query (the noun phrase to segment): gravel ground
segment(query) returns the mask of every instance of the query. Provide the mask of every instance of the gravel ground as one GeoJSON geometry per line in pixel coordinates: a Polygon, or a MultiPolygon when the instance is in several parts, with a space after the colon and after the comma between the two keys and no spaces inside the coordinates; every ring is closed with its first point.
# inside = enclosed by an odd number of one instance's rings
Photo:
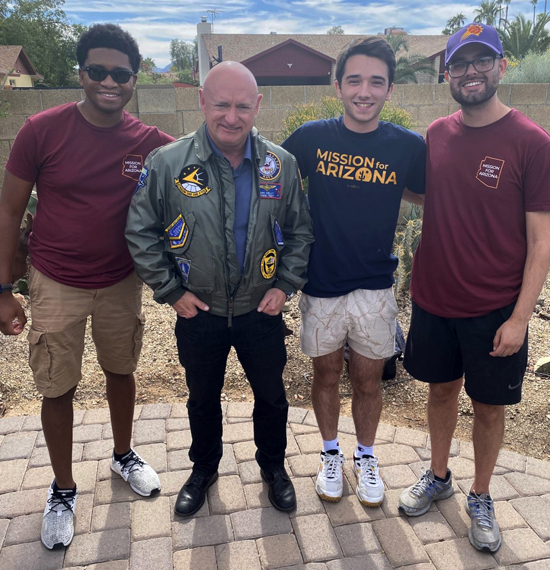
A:
{"type": "MultiPolygon", "coordinates": [[[[530,325],[530,350],[528,367],[521,404],[507,408],[504,447],[540,459],[550,460],[550,375],[534,375],[532,371],[537,359],[550,354],[550,278],[542,293],[530,325]]],[[[181,402],[185,400],[187,392],[183,370],[179,364],[173,335],[174,313],[170,307],[157,305],[153,300],[151,292],[147,289],[144,296],[144,308],[147,318],[144,346],[136,377],[138,386],[137,403],[181,402]]],[[[40,410],[40,398],[35,388],[27,362],[27,350],[26,334],[19,337],[6,337],[0,334],[0,415],[27,415],[38,414],[40,410]]],[[[384,406],[382,416],[382,422],[427,431],[425,408],[427,393],[426,386],[413,380],[398,362],[398,374],[396,380],[383,383],[384,406]]],[[[288,362],[284,375],[289,401],[292,406],[311,408],[310,387],[312,368],[309,359],[301,353],[299,342],[300,315],[295,297],[285,315],[285,323],[295,333],[287,338],[288,362]]],[[[96,361],[93,345],[88,333],[83,364],[83,377],[75,398],[75,408],[106,407],[103,375],[96,361]]],[[[252,401],[252,394],[243,371],[232,350],[228,364],[223,399],[227,401],[252,401]]],[[[463,394],[460,399],[457,438],[465,440],[470,439],[472,411],[469,399],[463,394]]],[[[344,370],[341,385],[342,414],[351,415],[350,404],[351,387],[344,370]]],[[[404,300],[399,319],[404,331],[408,330],[410,305],[404,300]]]]}

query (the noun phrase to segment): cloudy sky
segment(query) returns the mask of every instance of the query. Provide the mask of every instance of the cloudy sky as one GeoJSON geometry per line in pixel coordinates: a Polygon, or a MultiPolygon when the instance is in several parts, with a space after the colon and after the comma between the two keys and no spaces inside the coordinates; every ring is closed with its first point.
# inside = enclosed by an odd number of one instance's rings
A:
{"type": "MultiPolygon", "coordinates": [[[[196,25],[202,16],[211,16],[207,10],[217,10],[214,21],[214,32],[219,33],[324,33],[332,26],[339,25],[349,34],[376,34],[391,26],[402,27],[410,34],[439,34],[450,17],[462,12],[471,21],[479,3],[454,2],[450,0],[390,0],[373,2],[362,0],[224,0],[215,4],[186,0],[65,0],[65,11],[72,21],[88,25],[92,23],[109,22],[118,23],[136,38],[145,57],[152,57],[159,67],[169,64],[169,41],[174,38],[192,41],[196,34],[196,25]]],[[[532,16],[533,8],[529,1],[512,0],[509,9],[511,15],[521,12],[532,16]]],[[[544,0],[539,0],[537,9],[543,11],[544,0]]]]}

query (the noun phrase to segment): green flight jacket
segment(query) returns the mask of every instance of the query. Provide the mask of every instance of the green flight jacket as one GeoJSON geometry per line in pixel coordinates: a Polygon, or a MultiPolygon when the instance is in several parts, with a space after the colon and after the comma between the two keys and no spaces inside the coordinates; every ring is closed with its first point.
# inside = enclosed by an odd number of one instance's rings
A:
{"type": "Polygon", "coordinates": [[[237,316],[255,310],[267,290],[275,286],[288,294],[301,289],[306,282],[305,277],[311,244],[313,240],[312,223],[295,158],[288,152],[259,135],[255,127],[251,133],[254,176],[243,274],[238,264],[233,234],[235,198],[235,188],[229,161],[213,152],[206,135],[206,128],[204,123],[197,131],[152,152],[147,159],[129,209],[126,231],[126,237],[138,276],[152,288],[156,302],[174,304],[189,290],[210,307],[210,313],[221,316],[237,316]]]}

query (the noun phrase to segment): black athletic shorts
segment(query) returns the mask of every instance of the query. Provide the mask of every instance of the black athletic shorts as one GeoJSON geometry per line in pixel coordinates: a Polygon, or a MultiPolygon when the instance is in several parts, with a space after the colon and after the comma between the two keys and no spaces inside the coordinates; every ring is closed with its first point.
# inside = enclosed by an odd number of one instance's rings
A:
{"type": "Polygon", "coordinates": [[[493,349],[493,340],[497,330],[512,314],[515,303],[494,311],[484,316],[469,318],[445,318],[434,315],[422,309],[413,300],[411,323],[407,341],[404,362],[405,369],[416,379],[430,383],[444,383],[454,381],[465,375],[465,391],[472,400],[489,405],[506,405],[520,403],[522,384],[527,364],[528,344],[527,332],[522,348],[516,353],[506,357],[494,357],[489,354],[493,349]]]}

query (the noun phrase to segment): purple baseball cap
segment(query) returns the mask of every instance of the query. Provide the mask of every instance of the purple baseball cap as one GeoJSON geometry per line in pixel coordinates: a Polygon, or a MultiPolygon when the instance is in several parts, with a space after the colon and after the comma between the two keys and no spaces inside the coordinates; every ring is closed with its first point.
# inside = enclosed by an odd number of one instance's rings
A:
{"type": "Polygon", "coordinates": [[[468,43],[479,43],[489,47],[499,56],[504,57],[503,47],[500,39],[498,33],[495,28],[485,24],[471,23],[462,28],[450,37],[447,43],[445,55],[445,64],[447,64],[456,51],[468,43]]]}

